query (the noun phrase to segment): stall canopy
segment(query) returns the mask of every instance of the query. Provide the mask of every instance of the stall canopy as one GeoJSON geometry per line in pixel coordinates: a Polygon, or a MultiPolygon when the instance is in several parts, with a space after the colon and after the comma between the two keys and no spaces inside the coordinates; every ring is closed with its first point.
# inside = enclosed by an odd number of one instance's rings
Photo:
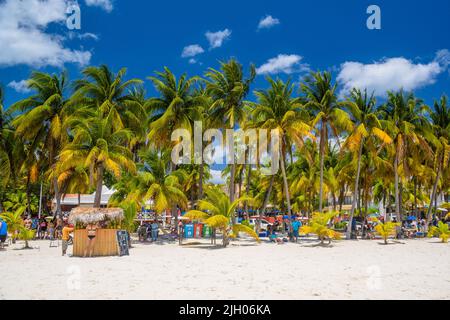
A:
{"type": "Polygon", "coordinates": [[[96,223],[104,221],[119,221],[124,218],[124,214],[123,209],[119,208],[87,208],[80,207],[72,209],[72,210],[69,216],[69,222],[73,224],[81,223],[83,224],[96,223]]]}

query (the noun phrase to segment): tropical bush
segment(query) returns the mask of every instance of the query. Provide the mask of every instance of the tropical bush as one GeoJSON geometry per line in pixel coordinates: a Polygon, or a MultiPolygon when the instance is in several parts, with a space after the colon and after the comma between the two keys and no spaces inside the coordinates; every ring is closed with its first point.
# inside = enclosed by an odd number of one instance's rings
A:
{"type": "Polygon", "coordinates": [[[375,230],[383,239],[385,244],[389,243],[387,242],[389,237],[395,235],[396,229],[396,227],[400,225],[400,223],[388,222],[383,223],[379,221],[376,223],[379,223],[375,226],[375,230]]]}
{"type": "Polygon", "coordinates": [[[447,243],[450,236],[450,234],[449,225],[440,221],[439,220],[437,228],[436,226],[434,226],[430,228],[428,233],[428,237],[439,237],[442,241],[442,243],[447,243]]]}
{"type": "Polygon", "coordinates": [[[217,187],[212,187],[206,190],[206,200],[200,200],[198,204],[199,210],[191,210],[184,215],[192,220],[203,220],[204,223],[210,227],[218,230],[222,232],[222,243],[225,248],[229,242],[229,238],[236,238],[240,231],[249,235],[259,242],[259,238],[255,231],[251,227],[241,224],[233,224],[231,220],[234,216],[234,212],[239,204],[246,201],[252,201],[252,199],[248,197],[241,197],[232,202],[230,200],[228,196],[221,190],[217,187]]]}
{"type": "Polygon", "coordinates": [[[36,230],[31,230],[24,227],[22,229],[21,227],[19,234],[18,233],[18,238],[25,241],[25,249],[31,249],[31,247],[29,245],[29,241],[33,239],[34,239],[36,230]]]}
{"type": "Polygon", "coordinates": [[[313,214],[313,215],[309,224],[305,226],[301,227],[300,232],[307,234],[316,234],[322,245],[326,239],[331,243],[333,239],[337,240],[341,238],[341,234],[328,227],[331,219],[335,217],[337,214],[336,212],[332,212],[322,213],[317,212],[313,214]]]}

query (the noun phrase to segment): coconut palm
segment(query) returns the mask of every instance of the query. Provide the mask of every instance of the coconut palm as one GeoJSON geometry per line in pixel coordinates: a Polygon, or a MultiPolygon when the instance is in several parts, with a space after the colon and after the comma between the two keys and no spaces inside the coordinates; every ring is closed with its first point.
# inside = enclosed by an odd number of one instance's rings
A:
{"type": "MultiPolygon", "coordinates": [[[[447,103],[447,97],[443,96],[439,102],[434,102],[434,109],[430,115],[432,123],[432,133],[427,134],[428,139],[434,147],[435,150],[434,155],[434,165],[433,165],[436,177],[434,182],[427,215],[427,222],[429,223],[431,219],[431,212],[433,205],[433,201],[437,194],[437,188],[443,171],[449,166],[450,150],[450,108],[447,103]]],[[[437,210],[436,206],[435,210],[437,210]]]]}
{"type": "Polygon", "coordinates": [[[131,160],[132,156],[131,152],[127,146],[132,136],[132,132],[127,129],[115,129],[114,120],[109,117],[103,118],[94,116],[90,118],[72,122],[73,128],[75,135],[72,141],[64,147],[60,155],[60,159],[62,166],[67,168],[74,167],[89,167],[90,181],[91,186],[96,180],[96,190],[94,203],[94,207],[100,207],[103,181],[105,170],[109,172],[117,178],[121,177],[123,169],[132,172],[136,170],[135,163],[131,160]]]}
{"type": "Polygon", "coordinates": [[[439,220],[437,228],[436,226],[431,227],[429,231],[428,236],[431,237],[435,236],[440,238],[442,241],[442,243],[447,243],[450,236],[450,234],[449,225],[440,221],[439,220]]]}
{"type": "Polygon", "coordinates": [[[225,248],[228,244],[229,237],[233,238],[238,236],[239,232],[243,232],[246,233],[259,241],[258,235],[256,233],[252,228],[242,224],[232,224],[231,220],[234,216],[235,211],[239,205],[245,201],[251,201],[252,199],[248,197],[242,197],[231,202],[229,197],[218,187],[211,187],[205,191],[207,199],[199,201],[198,206],[199,210],[192,210],[186,213],[186,217],[197,220],[204,220],[204,223],[211,227],[211,228],[221,230],[223,238],[222,243],[225,248]]]}
{"type": "Polygon", "coordinates": [[[294,141],[298,147],[303,147],[303,137],[309,135],[310,128],[308,124],[299,99],[292,97],[294,87],[289,80],[286,83],[279,79],[275,80],[268,78],[267,79],[271,87],[267,90],[256,91],[257,102],[252,113],[253,121],[253,125],[257,128],[275,130],[279,133],[280,141],[279,151],[280,157],[280,165],[283,178],[285,198],[287,205],[287,214],[291,216],[291,202],[288,182],[287,178],[285,157],[288,151],[289,142],[294,141]]]}
{"type": "Polygon", "coordinates": [[[353,216],[356,208],[357,196],[359,193],[359,184],[361,168],[361,161],[365,140],[372,136],[376,136],[381,140],[382,144],[390,144],[392,141],[388,134],[381,129],[381,124],[378,118],[378,113],[376,107],[376,101],[373,95],[368,96],[367,91],[362,92],[358,89],[352,90],[350,99],[347,103],[347,107],[353,124],[353,129],[345,142],[343,147],[348,149],[353,153],[357,153],[357,166],[351,211],[350,212],[350,222],[347,229],[347,239],[350,239],[353,216]]]}
{"type": "Polygon", "coordinates": [[[313,121],[313,126],[317,126],[317,129],[320,140],[319,147],[320,159],[320,179],[319,202],[319,212],[322,212],[323,207],[324,169],[324,159],[329,137],[334,134],[339,145],[339,139],[338,135],[339,129],[347,129],[351,127],[351,122],[347,113],[341,109],[336,94],[337,84],[332,84],[332,78],[329,72],[318,73],[312,73],[306,77],[301,85],[301,89],[304,94],[307,101],[305,105],[305,109],[310,110],[315,118],[313,121]]]}
{"type": "Polygon", "coordinates": [[[75,81],[74,85],[75,91],[71,99],[71,104],[82,106],[81,111],[89,111],[93,112],[102,119],[106,118],[110,118],[114,130],[118,130],[126,128],[139,132],[139,125],[142,124],[146,117],[145,107],[138,103],[134,103],[136,96],[133,92],[135,86],[140,85],[143,81],[136,79],[124,80],[126,72],[126,68],[121,68],[117,74],[113,73],[105,64],[98,67],[87,67],[82,72],[85,78],[75,81]]]}
{"type": "Polygon", "coordinates": [[[48,163],[49,171],[49,178],[53,185],[53,189],[56,201],[56,214],[61,215],[61,207],[60,203],[61,195],[57,181],[57,176],[55,169],[58,155],[62,147],[67,140],[67,135],[65,131],[64,124],[65,119],[71,112],[69,101],[66,96],[66,91],[68,84],[67,74],[53,75],[41,72],[33,72],[30,78],[27,82],[28,87],[36,92],[34,95],[18,102],[10,108],[21,113],[14,119],[13,124],[16,128],[15,133],[17,137],[21,138],[23,142],[30,145],[29,153],[35,153],[41,147],[43,159],[48,163]]]}
{"type": "Polygon", "coordinates": [[[309,224],[305,226],[301,227],[300,232],[307,234],[316,234],[319,239],[321,244],[324,244],[325,239],[326,241],[327,239],[330,245],[333,239],[340,239],[340,234],[328,227],[330,221],[339,213],[330,211],[325,213],[320,213],[318,212],[314,213],[309,224]]]}
{"type": "Polygon", "coordinates": [[[168,166],[170,158],[170,150],[166,149],[161,152],[148,148],[140,152],[139,156],[142,161],[138,166],[138,172],[136,176],[129,177],[130,181],[128,185],[130,189],[125,199],[125,202],[133,202],[143,204],[148,201],[153,201],[155,210],[160,213],[178,206],[183,209],[187,208],[187,198],[183,190],[183,182],[187,179],[187,175],[185,171],[181,169],[173,170],[169,170],[168,166]]]}
{"type": "Polygon", "coordinates": [[[149,77],[158,93],[160,97],[151,98],[148,103],[149,112],[153,119],[150,125],[150,131],[148,135],[148,139],[160,147],[167,147],[168,141],[171,145],[171,133],[176,129],[188,129],[192,134],[193,130],[194,121],[201,120],[201,115],[205,98],[200,94],[195,94],[195,84],[199,81],[198,77],[189,78],[184,74],[178,80],[175,76],[168,68],[164,68],[164,72],[157,72],[155,76],[149,77]],[[158,145],[158,143],[163,143],[163,145],[158,145]]]}
{"type": "Polygon", "coordinates": [[[375,231],[379,234],[380,234],[384,241],[384,244],[388,244],[388,240],[389,236],[395,235],[396,229],[396,227],[400,225],[400,223],[388,222],[383,223],[379,221],[378,221],[376,226],[375,227],[375,231]]]}
{"type": "Polygon", "coordinates": [[[405,94],[402,89],[398,92],[388,92],[388,99],[381,109],[384,114],[383,118],[388,132],[393,141],[394,154],[393,158],[395,197],[395,213],[399,222],[402,218],[402,212],[400,194],[400,174],[399,169],[402,165],[402,170],[405,176],[408,171],[407,155],[413,153],[413,150],[420,151],[420,150],[433,153],[423,136],[423,132],[428,127],[428,123],[424,113],[429,109],[411,93],[405,94]]]}
{"type": "MultiPolygon", "coordinates": [[[[253,81],[256,75],[255,67],[252,65],[250,68],[250,74],[248,78],[244,77],[243,67],[236,60],[232,59],[227,62],[220,62],[221,71],[211,68],[209,68],[206,74],[206,91],[213,101],[208,112],[211,118],[211,125],[215,126],[219,128],[225,126],[229,129],[233,129],[242,122],[245,116],[244,109],[244,100],[250,89],[250,85],[253,81]]],[[[229,195],[232,203],[235,197],[235,175],[236,167],[234,159],[231,165],[231,177],[229,187],[229,195]]]]}

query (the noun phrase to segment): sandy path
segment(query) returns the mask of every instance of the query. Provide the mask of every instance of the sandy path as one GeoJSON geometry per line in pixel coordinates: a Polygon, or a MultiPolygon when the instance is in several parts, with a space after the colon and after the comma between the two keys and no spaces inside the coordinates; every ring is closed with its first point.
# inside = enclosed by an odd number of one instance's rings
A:
{"type": "Polygon", "coordinates": [[[48,241],[32,242],[33,246],[40,246],[40,250],[9,250],[0,252],[0,299],[225,299],[433,299],[450,299],[450,245],[441,244],[435,239],[403,241],[404,244],[380,245],[378,241],[340,241],[331,248],[310,247],[310,243],[278,245],[270,244],[250,245],[244,241],[239,245],[233,245],[225,249],[213,249],[202,247],[180,247],[174,244],[156,245],[137,245],[131,251],[131,256],[86,259],[60,256],[60,248],[48,248],[48,241]]]}

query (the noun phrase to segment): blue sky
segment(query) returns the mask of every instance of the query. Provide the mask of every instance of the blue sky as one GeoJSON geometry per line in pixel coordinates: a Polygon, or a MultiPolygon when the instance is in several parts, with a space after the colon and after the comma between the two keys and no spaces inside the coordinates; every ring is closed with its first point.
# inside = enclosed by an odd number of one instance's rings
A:
{"type": "MultiPolygon", "coordinates": [[[[395,89],[400,86],[412,89],[428,103],[450,89],[449,61],[450,0],[418,1],[374,1],[352,0],[337,1],[327,0],[305,1],[195,1],[77,0],[81,10],[81,30],[69,31],[65,24],[67,0],[49,0],[42,2],[35,0],[0,0],[0,82],[6,89],[6,106],[24,96],[22,83],[34,69],[52,72],[67,68],[71,79],[79,77],[81,69],[87,64],[93,65],[108,64],[115,72],[121,67],[128,67],[128,77],[146,78],[167,65],[176,75],[185,72],[190,75],[203,74],[207,67],[218,67],[218,61],[234,57],[246,66],[253,62],[260,72],[252,89],[265,88],[264,76],[269,74],[298,81],[307,70],[331,70],[341,85],[342,92],[353,85],[366,86],[377,91],[381,100],[384,89],[395,89]],[[367,6],[377,4],[381,10],[381,30],[369,30],[366,26],[367,6]],[[265,28],[257,27],[263,19],[265,28]]],[[[145,81],[149,94],[153,93],[150,83],[145,81]]]]}

